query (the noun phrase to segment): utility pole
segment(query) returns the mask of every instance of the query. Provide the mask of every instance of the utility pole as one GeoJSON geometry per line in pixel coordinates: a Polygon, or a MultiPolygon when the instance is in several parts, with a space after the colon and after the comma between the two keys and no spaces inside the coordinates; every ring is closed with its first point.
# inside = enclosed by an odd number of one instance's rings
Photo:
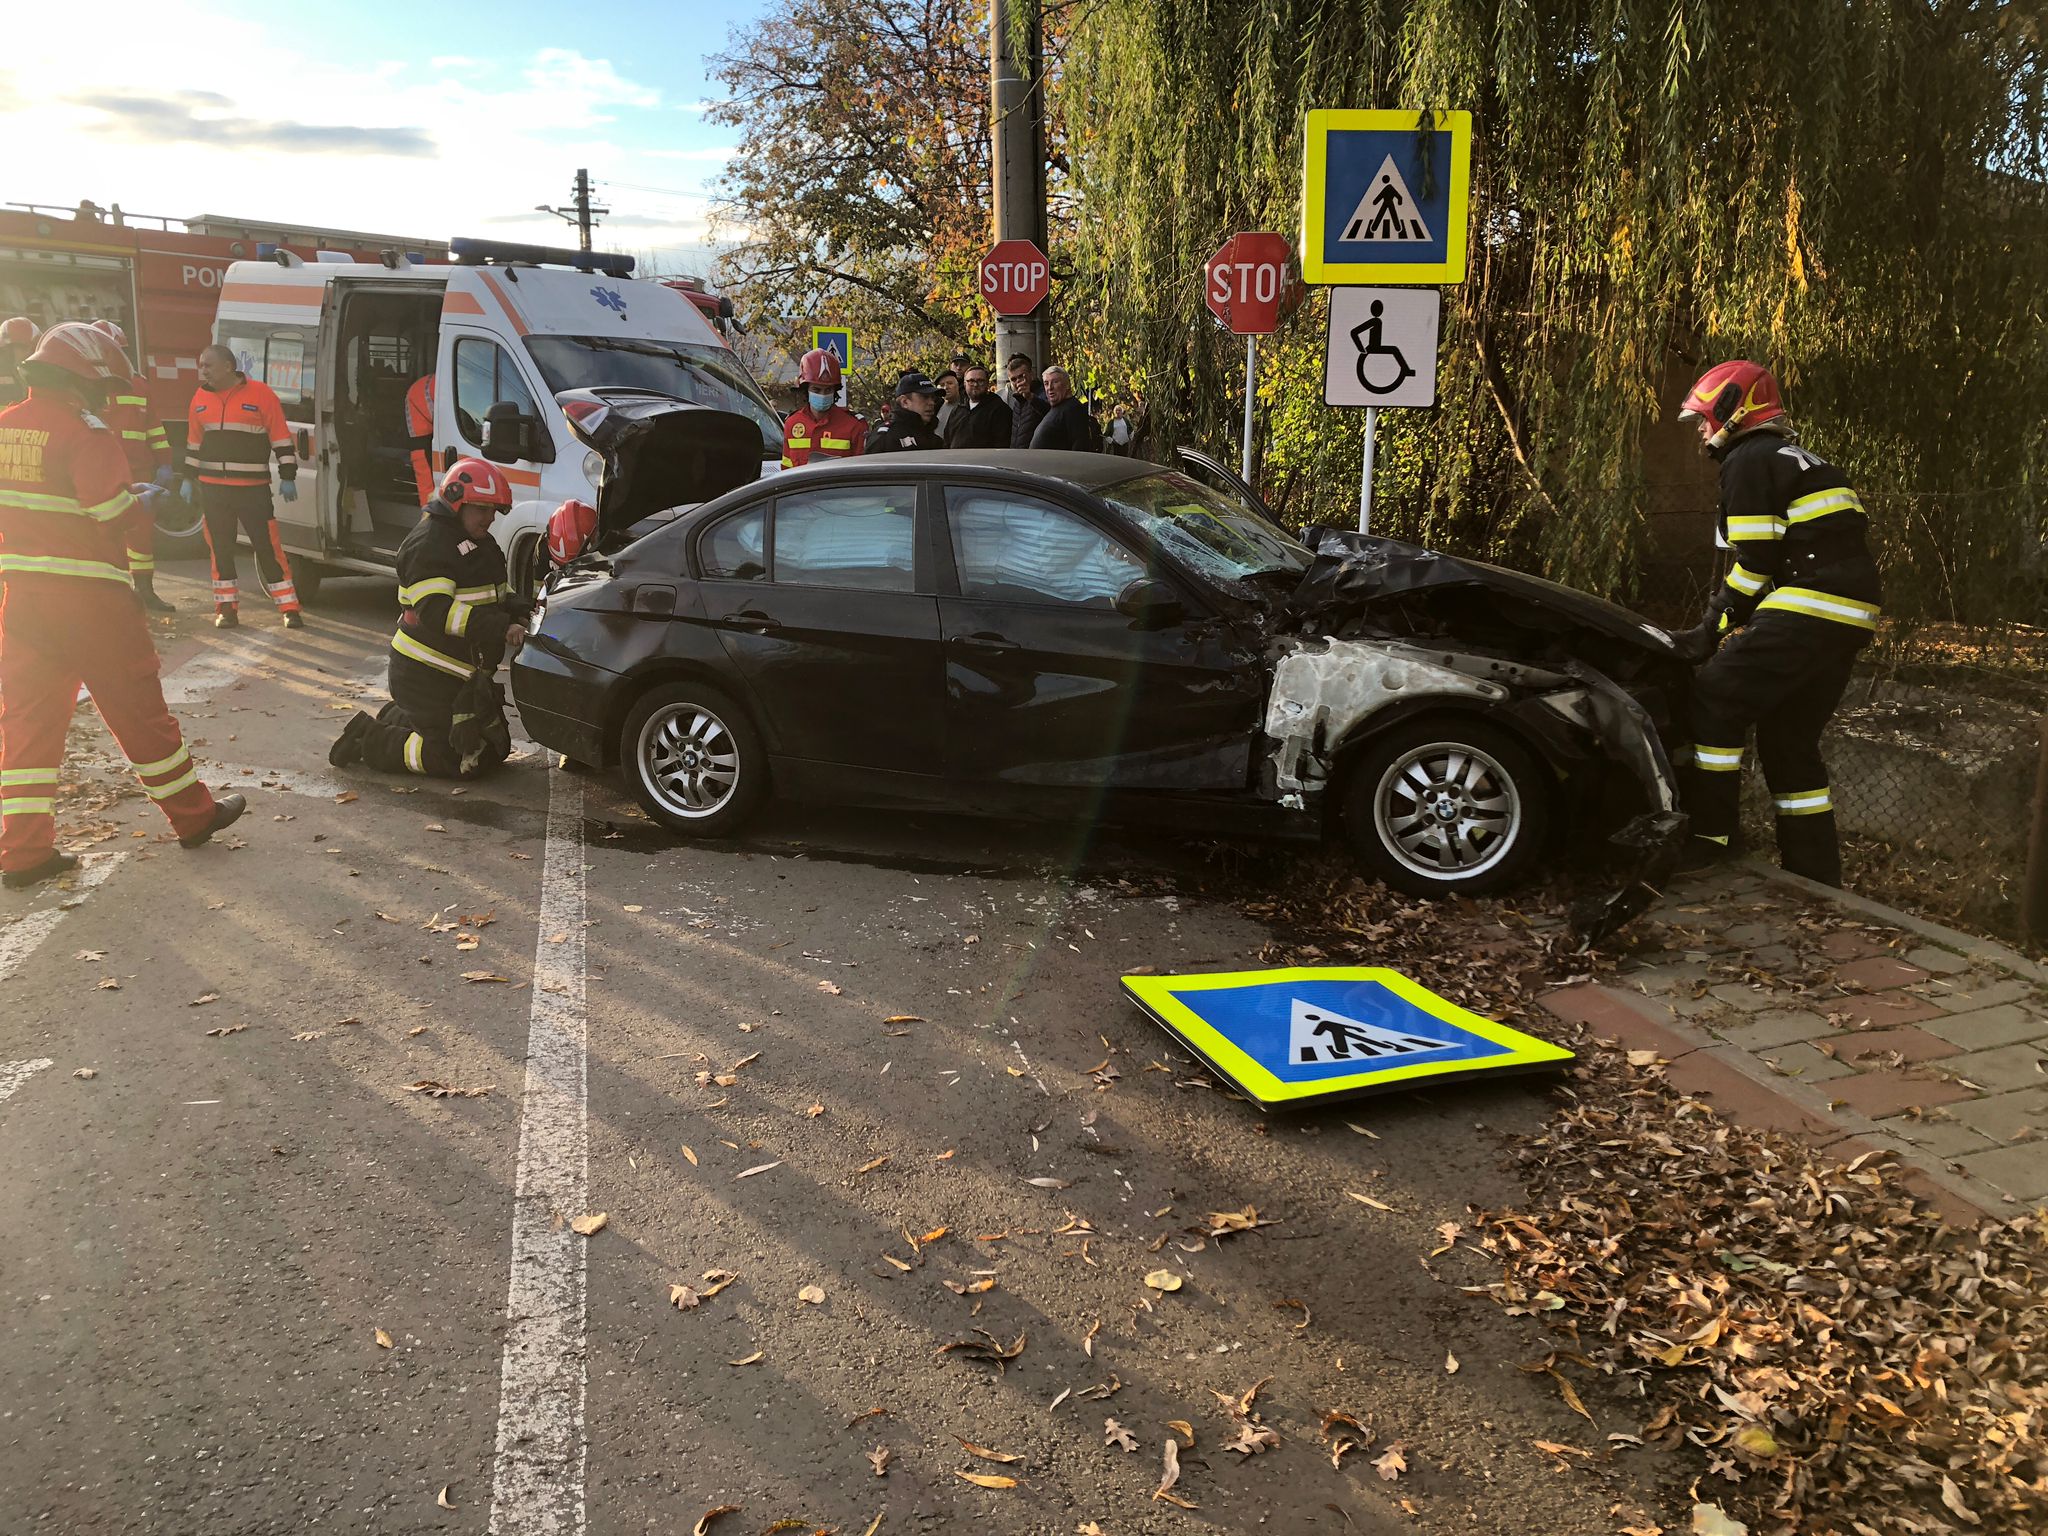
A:
{"type": "MultiPolygon", "coordinates": [[[[990,0],[992,71],[991,118],[994,240],[1023,239],[1047,250],[1042,27],[1041,0],[990,0]]],[[[989,362],[993,376],[1001,380],[1010,354],[1026,352],[1040,370],[1048,363],[1049,325],[1044,304],[1031,316],[997,317],[995,355],[989,362]]]]}
{"type": "Polygon", "coordinates": [[[567,207],[537,205],[535,210],[561,217],[577,227],[580,249],[587,252],[592,250],[592,230],[598,219],[612,211],[607,207],[593,204],[591,200],[591,186],[588,170],[578,168],[573,185],[573,204],[567,207]]]}

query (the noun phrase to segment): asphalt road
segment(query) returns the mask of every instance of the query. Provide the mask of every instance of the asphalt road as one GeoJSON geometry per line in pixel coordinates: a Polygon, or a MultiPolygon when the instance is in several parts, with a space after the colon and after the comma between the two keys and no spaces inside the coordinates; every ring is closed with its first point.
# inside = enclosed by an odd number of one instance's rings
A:
{"type": "MultiPolygon", "coordinates": [[[[139,795],[104,803],[124,781],[94,718],[77,727],[67,826],[94,854],[73,887],[0,904],[0,1274],[0,1509],[9,1532],[682,1532],[720,1505],[714,1536],[774,1527],[890,1532],[1445,1531],[1607,1533],[1653,1489],[1654,1452],[1603,1470],[1568,1470],[1535,1439],[1602,1451],[1605,1433],[1639,1426],[1596,1403],[1597,1427],[1560,1402],[1536,1328],[1458,1290],[1496,1272],[1438,1226],[1514,1198],[1503,1139],[1541,1121],[1542,1088],[1480,1085],[1271,1121],[1219,1091],[1118,990],[1125,970],[1250,966],[1269,935],[1235,909],[1202,849],[968,822],[777,810],[743,844],[686,845],[649,826],[616,781],[550,770],[535,749],[466,788],[328,768],[325,746],[380,673],[392,602],[383,583],[333,584],[298,635],[250,603],[241,632],[217,635],[188,615],[162,631],[170,690],[211,781],[247,791],[252,812],[219,846],[183,852],[139,795]],[[1264,1380],[1251,1407],[1282,1443],[1255,1455],[1225,1450],[1242,1428],[1224,1404],[1264,1380]],[[1370,1427],[1374,1443],[1335,1466],[1318,1426],[1335,1409],[1370,1427]],[[1173,1419],[1193,1429],[1173,1503],[1154,1499],[1173,1419]],[[1216,1239],[1209,1214],[1250,1208],[1274,1224],[1216,1239]],[[1017,1352],[1005,1362],[942,1346],[980,1338],[1017,1352]],[[1127,1428],[1138,1449],[1105,1444],[1106,1417],[1127,1428]]],[[[187,606],[204,600],[187,567],[163,582],[187,606]]]]}

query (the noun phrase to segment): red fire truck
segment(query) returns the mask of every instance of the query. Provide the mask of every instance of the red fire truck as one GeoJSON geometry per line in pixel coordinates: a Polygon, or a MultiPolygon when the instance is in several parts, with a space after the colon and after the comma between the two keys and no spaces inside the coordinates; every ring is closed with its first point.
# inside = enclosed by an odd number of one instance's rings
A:
{"type": "Polygon", "coordinates": [[[415,263],[447,261],[447,242],[218,216],[185,219],[141,218],[86,202],[73,209],[14,203],[0,209],[0,318],[24,314],[41,327],[68,320],[110,319],[123,326],[138,370],[149,383],[152,414],[165,423],[174,445],[183,448],[185,415],[196,383],[197,353],[211,338],[222,277],[232,261],[259,258],[280,247],[308,260],[378,261],[383,250],[403,250],[415,263]]]}

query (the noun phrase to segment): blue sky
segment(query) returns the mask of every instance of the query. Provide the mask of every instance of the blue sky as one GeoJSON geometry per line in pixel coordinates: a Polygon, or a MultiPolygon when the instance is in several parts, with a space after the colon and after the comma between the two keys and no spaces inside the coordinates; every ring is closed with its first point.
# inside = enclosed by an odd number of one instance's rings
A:
{"type": "Polygon", "coordinates": [[[0,60],[0,141],[9,144],[0,199],[72,205],[84,197],[146,215],[235,214],[413,236],[475,235],[567,243],[569,226],[532,209],[567,202],[575,169],[588,166],[613,217],[600,226],[598,242],[692,272],[708,266],[710,184],[729,155],[733,131],[705,121],[707,55],[724,49],[734,26],[764,12],[771,0],[696,0],[690,5],[618,4],[600,12],[526,0],[429,4],[179,3],[117,1],[91,5],[91,40],[81,39],[75,13],[59,6],[15,7],[0,60]]]}

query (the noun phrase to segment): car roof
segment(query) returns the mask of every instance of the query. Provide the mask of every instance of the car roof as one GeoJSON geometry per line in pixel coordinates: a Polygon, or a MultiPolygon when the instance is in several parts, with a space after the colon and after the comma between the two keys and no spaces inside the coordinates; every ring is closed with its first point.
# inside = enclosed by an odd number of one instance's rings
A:
{"type": "Polygon", "coordinates": [[[1017,449],[901,452],[822,460],[770,477],[769,484],[821,471],[861,478],[899,478],[908,468],[922,475],[982,471],[1092,491],[1149,473],[1167,471],[1169,466],[1094,452],[1017,449]]]}

